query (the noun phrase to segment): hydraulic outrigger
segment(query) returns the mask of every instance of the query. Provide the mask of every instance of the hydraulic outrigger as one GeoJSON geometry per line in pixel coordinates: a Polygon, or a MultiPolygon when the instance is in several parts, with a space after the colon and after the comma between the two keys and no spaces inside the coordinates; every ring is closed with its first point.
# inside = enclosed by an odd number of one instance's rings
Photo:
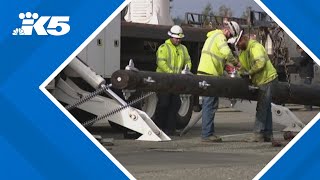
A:
{"type": "MultiPolygon", "coordinates": [[[[54,88],[50,90],[54,97],[61,102],[68,104],[65,109],[70,110],[76,107],[92,114],[96,115],[96,117],[85,121],[82,125],[86,127],[94,124],[101,120],[110,121],[132,130],[141,134],[141,136],[136,140],[153,141],[165,141],[172,140],[161,130],[160,130],[146,113],[138,109],[131,107],[137,100],[130,103],[126,102],[110,89],[111,85],[106,83],[105,79],[98,75],[82,62],[79,58],[75,58],[66,68],[63,72],[66,76],[65,78],[58,77],[54,88]],[[70,77],[80,77],[97,90],[93,92],[87,92],[80,88],[70,77]],[[109,98],[99,95],[106,92],[109,98]]],[[[146,96],[139,98],[141,99],[153,94],[151,93],[146,96]]]]}

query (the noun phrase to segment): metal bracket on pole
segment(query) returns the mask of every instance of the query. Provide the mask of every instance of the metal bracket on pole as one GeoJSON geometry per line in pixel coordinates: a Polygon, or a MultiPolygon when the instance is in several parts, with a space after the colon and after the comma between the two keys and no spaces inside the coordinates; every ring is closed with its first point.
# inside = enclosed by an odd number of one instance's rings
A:
{"type": "Polygon", "coordinates": [[[185,65],[184,69],[182,70],[181,74],[192,75],[193,75],[193,72],[192,74],[188,65],[185,65]]]}
{"type": "Polygon", "coordinates": [[[205,81],[201,81],[203,82],[199,82],[199,88],[206,89],[210,86],[212,86],[205,81]]]}
{"type": "Polygon", "coordinates": [[[125,70],[138,71],[139,71],[134,65],[134,63],[132,59],[131,60],[130,58],[129,63],[125,68],[125,70]]]}

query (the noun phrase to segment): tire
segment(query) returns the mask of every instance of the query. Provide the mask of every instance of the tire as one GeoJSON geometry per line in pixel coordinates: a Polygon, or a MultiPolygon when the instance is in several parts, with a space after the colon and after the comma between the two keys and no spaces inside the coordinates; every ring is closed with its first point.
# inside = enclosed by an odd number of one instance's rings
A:
{"type": "MultiPolygon", "coordinates": [[[[183,129],[189,122],[191,118],[193,109],[193,97],[190,95],[180,95],[181,103],[181,104],[180,108],[177,114],[177,118],[176,129],[183,129]]],[[[158,98],[156,94],[153,94],[139,103],[140,104],[135,105],[136,108],[140,109],[146,113],[152,120],[155,120],[155,116],[157,104],[158,102],[158,98]]],[[[131,98],[133,99],[139,96],[135,95],[131,98]]]]}
{"type": "Polygon", "coordinates": [[[141,106],[141,110],[145,112],[150,118],[154,120],[156,111],[157,104],[158,102],[158,98],[156,94],[153,94],[151,95],[147,98],[142,101],[141,106]]]}
{"type": "MultiPolygon", "coordinates": [[[[158,101],[157,95],[155,94],[153,94],[148,97],[144,99],[136,104],[132,105],[132,107],[139,109],[143,111],[152,119],[154,119],[157,105],[158,101]]],[[[147,93],[135,92],[128,98],[127,102],[130,102],[146,94],[147,93]]]]}
{"type": "Polygon", "coordinates": [[[193,99],[192,95],[180,95],[181,103],[181,105],[179,110],[177,114],[177,121],[176,128],[179,129],[183,129],[189,122],[191,118],[193,109],[193,99]]]}

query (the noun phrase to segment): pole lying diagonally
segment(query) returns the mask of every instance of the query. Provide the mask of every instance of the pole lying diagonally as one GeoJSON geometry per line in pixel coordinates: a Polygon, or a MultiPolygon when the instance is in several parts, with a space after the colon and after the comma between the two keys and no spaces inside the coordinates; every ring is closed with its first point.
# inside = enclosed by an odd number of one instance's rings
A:
{"type": "MultiPolygon", "coordinates": [[[[252,100],[257,100],[257,91],[251,88],[247,80],[240,78],[219,77],[203,76],[197,75],[175,74],[160,73],[143,71],[119,70],[114,72],[111,78],[111,83],[114,88],[132,90],[162,92],[168,92],[178,94],[192,94],[202,96],[211,96],[252,100]]],[[[272,98],[274,103],[278,104],[282,104],[286,103],[308,105],[320,106],[320,86],[312,85],[301,85],[289,84],[285,82],[279,82],[274,84],[272,88],[273,96],[272,98]]]]}

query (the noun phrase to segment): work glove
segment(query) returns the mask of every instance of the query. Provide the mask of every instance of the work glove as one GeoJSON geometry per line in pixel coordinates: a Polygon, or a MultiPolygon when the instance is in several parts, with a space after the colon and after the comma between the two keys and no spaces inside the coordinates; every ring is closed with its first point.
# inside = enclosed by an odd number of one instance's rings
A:
{"type": "Polygon", "coordinates": [[[236,71],[236,68],[232,65],[227,64],[226,66],[225,64],[225,69],[228,74],[230,74],[236,71]]]}

